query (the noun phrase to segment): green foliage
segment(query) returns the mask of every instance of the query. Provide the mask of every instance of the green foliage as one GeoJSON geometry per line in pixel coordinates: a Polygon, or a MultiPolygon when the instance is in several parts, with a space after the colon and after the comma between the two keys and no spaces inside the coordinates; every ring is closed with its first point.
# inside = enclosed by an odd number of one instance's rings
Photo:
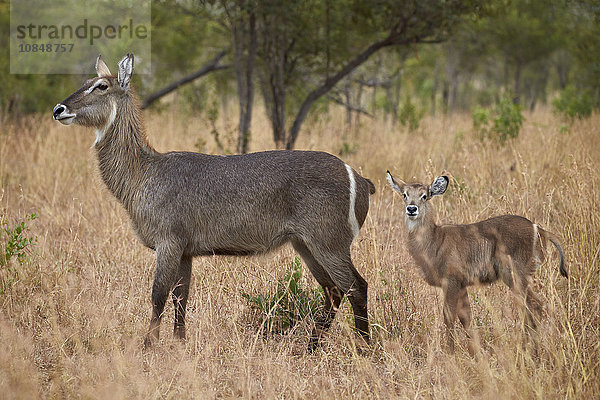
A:
{"type": "Polygon", "coordinates": [[[481,140],[489,135],[490,110],[485,108],[477,107],[473,110],[472,115],[473,127],[478,134],[481,140]]]}
{"type": "Polygon", "coordinates": [[[0,221],[1,230],[0,249],[0,294],[2,294],[18,279],[18,271],[13,264],[14,259],[20,265],[24,264],[27,260],[27,256],[32,244],[37,241],[37,237],[28,237],[26,234],[28,227],[27,222],[37,218],[37,214],[29,214],[25,220],[18,223],[13,227],[9,226],[8,221],[4,220],[0,221]]]}
{"type": "Polygon", "coordinates": [[[418,129],[420,121],[424,115],[424,111],[417,108],[412,102],[410,97],[406,97],[405,101],[402,105],[399,111],[398,117],[400,122],[403,126],[407,126],[411,132],[418,129]]]}
{"type": "Polygon", "coordinates": [[[594,108],[594,102],[591,94],[589,90],[583,90],[579,91],[573,87],[570,86],[560,93],[560,96],[553,101],[553,106],[555,113],[559,114],[570,120],[587,118],[591,115],[594,108]]]}
{"type": "MultiPolygon", "coordinates": [[[[215,98],[206,111],[206,115],[211,127],[210,133],[213,137],[218,148],[221,153],[231,154],[231,151],[226,147],[221,139],[221,136],[216,125],[219,118],[219,106],[218,102],[215,98]]],[[[198,147],[204,144],[200,138],[197,143],[198,147]]]]}
{"type": "Polygon", "coordinates": [[[349,155],[354,154],[358,151],[359,147],[359,145],[354,143],[349,143],[348,141],[344,141],[338,153],[341,156],[345,156],[349,155]]]}
{"type": "Polygon", "coordinates": [[[259,313],[261,326],[264,326],[266,332],[273,333],[280,333],[292,328],[300,321],[310,315],[314,315],[323,303],[324,295],[322,289],[304,289],[301,284],[303,268],[299,257],[295,257],[295,259],[286,271],[284,278],[278,284],[274,293],[251,295],[243,292],[242,296],[247,299],[251,307],[259,313]]]}
{"type": "Polygon", "coordinates": [[[456,177],[450,181],[450,185],[453,191],[457,197],[465,197],[470,200],[472,199],[471,191],[466,183],[463,178],[457,177],[456,177]]]}
{"type": "Polygon", "coordinates": [[[487,137],[498,142],[503,145],[508,139],[517,137],[523,124],[524,118],[522,114],[520,105],[514,103],[509,97],[504,97],[492,110],[481,108],[476,108],[473,112],[472,116],[473,120],[473,126],[475,130],[479,135],[482,140],[487,137]]]}
{"type": "Polygon", "coordinates": [[[492,132],[494,134],[495,138],[499,140],[501,144],[505,143],[507,139],[517,137],[522,126],[524,118],[521,112],[521,108],[519,104],[516,104],[508,98],[503,98],[497,105],[495,109],[492,132]]]}

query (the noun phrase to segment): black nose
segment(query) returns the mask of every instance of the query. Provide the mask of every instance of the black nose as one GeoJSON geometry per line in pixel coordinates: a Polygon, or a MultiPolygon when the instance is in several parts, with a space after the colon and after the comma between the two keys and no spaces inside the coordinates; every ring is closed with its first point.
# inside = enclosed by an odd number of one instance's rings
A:
{"type": "Polygon", "coordinates": [[[410,205],[406,207],[406,210],[407,214],[412,215],[413,215],[417,214],[418,208],[419,207],[412,205],[410,205]]]}
{"type": "Polygon", "coordinates": [[[66,108],[63,105],[59,104],[55,106],[53,110],[53,118],[55,119],[64,112],[66,108]]]}

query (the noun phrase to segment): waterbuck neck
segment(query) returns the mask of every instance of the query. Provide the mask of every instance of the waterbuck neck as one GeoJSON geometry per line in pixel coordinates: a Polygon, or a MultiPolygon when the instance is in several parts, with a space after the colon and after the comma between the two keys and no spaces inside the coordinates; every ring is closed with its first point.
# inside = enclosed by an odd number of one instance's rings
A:
{"type": "Polygon", "coordinates": [[[159,155],[147,141],[135,93],[127,92],[113,104],[114,110],[114,120],[98,132],[95,147],[97,151],[100,172],[103,180],[115,197],[123,203],[130,212],[136,193],[145,178],[148,166],[151,159],[159,155]]]}

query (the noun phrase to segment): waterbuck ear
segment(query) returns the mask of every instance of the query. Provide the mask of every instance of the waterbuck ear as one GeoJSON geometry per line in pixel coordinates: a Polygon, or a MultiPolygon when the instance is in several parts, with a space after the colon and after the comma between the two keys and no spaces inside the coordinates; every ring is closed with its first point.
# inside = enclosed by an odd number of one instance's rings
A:
{"type": "Polygon", "coordinates": [[[129,87],[130,81],[133,71],[134,58],[133,54],[127,54],[118,64],[118,81],[120,85],[123,90],[127,90],[129,87]]]}
{"type": "Polygon", "coordinates": [[[96,61],[95,67],[98,77],[103,77],[112,75],[108,67],[102,59],[100,54],[96,61]]]}
{"type": "Polygon", "coordinates": [[[450,179],[446,176],[440,176],[435,179],[431,185],[429,189],[429,196],[432,197],[436,195],[442,195],[447,189],[448,184],[450,179]]]}
{"type": "Polygon", "coordinates": [[[396,191],[401,193],[403,192],[403,188],[405,184],[402,180],[396,181],[388,170],[386,174],[387,181],[388,181],[392,188],[396,191]]]}

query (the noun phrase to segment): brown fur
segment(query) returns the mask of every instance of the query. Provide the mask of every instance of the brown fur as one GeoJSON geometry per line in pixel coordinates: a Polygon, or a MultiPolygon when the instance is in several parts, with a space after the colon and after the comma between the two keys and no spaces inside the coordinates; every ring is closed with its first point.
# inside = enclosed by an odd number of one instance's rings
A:
{"type": "Polygon", "coordinates": [[[562,249],[556,236],[536,226],[526,218],[514,215],[504,215],[467,225],[439,225],[435,223],[433,211],[429,201],[433,196],[443,194],[447,187],[448,177],[438,177],[430,186],[418,183],[410,184],[394,180],[388,170],[388,180],[393,188],[403,195],[406,207],[405,219],[408,231],[408,249],[428,284],[442,288],[444,293],[444,320],[448,334],[448,346],[452,352],[454,348],[454,323],[457,315],[469,338],[469,351],[474,352],[473,334],[470,328],[471,312],[467,294],[467,287],[476,284],[490,284],[500,279],[527,305],[526,310],[529,325],[534,329],[536,324],[532,311],[539,317],[541,310],[541,303],[528,287],[532,275],[543,260],[547,239],[557,247],[561,258],[560,271],[562,275],[567,276],[562,249]],[[537,237],[533,237],[537,228],[537,237]]]}
{"type": "Polygon", "coordinates": [[[180,338],[185,338],[185,316],[193,257],[207,255],[248,255],[268,252],[290,242],[303,259],[315,278],[327,293],[323,312],[318,318],[308,347],[313,351],[322,332],[329,328],[343,296],[347,296],[353,308],[356,329],[368,342],[367,283],[353,265],[350,252],[351,244],[368,215],[369,195],[375,193],[374,185],[333,155],[315,151],[273,151],[239,155],[223,156],[186,152],[159,153],[148,144],[135,94],[129,84],[133,69],[133,55],[128,55],[120,61],[118,76],[110,75],[108,68],[99,57],[96,66],[98,77],[86,81],[82,87],[54,108],[53,117],[65,125],[73,123],[96,128],[96,148],[101,176],[108,188],[127,210],[136,233],[144,245],[156,251],[156,270],[152,290],[152,316],[145,342],[148,347],[158,340],[161,318],[170,291],[175,309],[174,335],[180,338]]]}

